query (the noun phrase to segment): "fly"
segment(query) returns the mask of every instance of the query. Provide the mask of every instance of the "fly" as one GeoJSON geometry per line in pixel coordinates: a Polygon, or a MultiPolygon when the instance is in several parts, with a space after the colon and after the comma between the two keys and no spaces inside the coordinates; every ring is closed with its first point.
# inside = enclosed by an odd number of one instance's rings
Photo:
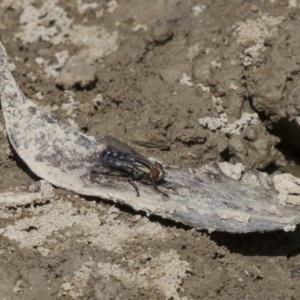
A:
{"type": "Polygon", "coordinates": [[[106,148],[101,153],[99,159],[99,163],[92,171],[93,173],[100,174],[108,174],[127,177],[129,182],[135,189],[138,197],[140,196],[138,188],[134,181],[135,180],[150,184],[159,192],[166,196],[169,196],[158,189],[157,184],[160,184],[168,189],[173,188],[165,180],[165,173],[161,164],[157,162],[151,162],[133,149],[124,143],[115,138],[106,135],[101,141],[105,144],[106,148]]]}

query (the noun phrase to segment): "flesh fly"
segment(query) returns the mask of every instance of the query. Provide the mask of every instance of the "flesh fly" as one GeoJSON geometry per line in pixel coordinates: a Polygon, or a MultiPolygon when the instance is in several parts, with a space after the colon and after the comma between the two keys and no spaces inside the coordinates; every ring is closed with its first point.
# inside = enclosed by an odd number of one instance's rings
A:
{"type": "Polygon", "coordinates": [[[108,136],[106,136],[100,140],[105,144],[106,148],[102,152],[99,158],[99,162],[92,171],[93,173],[100,174],[107,174],[127,177],[129,182],[135,189],[138,197],[140,196],[138,188],[134,181],[138,180],[144,183],[150,184],[159,192],[166,196],[169,196],[158,189],[157,184],[160,184],[168,189],[172,188],[165,180],[165,173],[161,164],[157,162],[152,162],[124,143],[115,138],[108,136]]]}

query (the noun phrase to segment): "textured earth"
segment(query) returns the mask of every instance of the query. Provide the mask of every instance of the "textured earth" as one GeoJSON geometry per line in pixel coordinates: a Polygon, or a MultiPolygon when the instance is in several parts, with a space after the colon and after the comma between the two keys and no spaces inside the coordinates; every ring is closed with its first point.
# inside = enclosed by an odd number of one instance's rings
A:
{"type": "MultiPolygon", "coordinates": [[[[23,93],[54,118],[75,129],[96,137],[109,134],[121,138],[147,157],[154,157],[168,165],[175,165],[185,169],[216,161],[240,162],[249,167],[275,174],[286,172],[299,176],[300,117],[300,50],[300,4],[298,0],[282,1],[169,1],[115,1],[0,0],[0,38],[10,57],[10,67],[23,93]]],[[[11,148],[6,135],[4,120],[0,115],[0,198],[16,195],[33,200],[22,206],[7,205],[0,210],[0,299],[242,299],[300,299],[300,228],[292,232],[256,233],[239,235],[198,231],[158,218],[135,212],[126,207],[94,198],[83,197],[67,191],[53,187],[32,174],[11,148]]]]}

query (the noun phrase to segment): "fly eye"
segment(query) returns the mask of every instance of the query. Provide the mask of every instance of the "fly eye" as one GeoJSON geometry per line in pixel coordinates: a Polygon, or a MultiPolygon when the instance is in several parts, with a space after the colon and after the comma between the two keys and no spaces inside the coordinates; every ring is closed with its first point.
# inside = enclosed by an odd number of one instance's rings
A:
{"type": "Polygon", "coordinates": [[[156,181],[160,179],[159,177],[160,173],[158,168],[154,167],[153,169],[152,167],[151,174],[151,178],[155,181],[156,181]]]}
{"type": "Polygon", "coordinates": [[[163,179],[164,175],[163,170],[159,168],[155,167],[154,167],[151,169],[150,176],[153,181],[159,181],[163,179]]]}

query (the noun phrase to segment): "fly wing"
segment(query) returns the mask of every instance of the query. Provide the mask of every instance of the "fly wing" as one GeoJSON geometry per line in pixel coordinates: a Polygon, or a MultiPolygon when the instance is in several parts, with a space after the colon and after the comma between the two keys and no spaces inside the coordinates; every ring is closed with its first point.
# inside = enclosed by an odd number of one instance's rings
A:
{"type": "Polygon", "coordinates": [[[102,141],[107,147],[107,149],[120,154],[120,156],[124,155],[126,159],[126,161],[134,161],[136,164],[145,165],[151,168],[153,164],[150,161],[135,150],[126,144],[115,138],[110,136],[105,136],[99,141],[102,141]]]}
{"type": "Polygon", "coordinates": [[[102,142],[107,146],[107,148],[115,152],[122,152],[125,154],[130,154],[136,156],[143,157],[143,156],[126,144],[115,138],[110,136],[105,136],[99,140],[102,142]]]}
{"type": "Polygon", "coordinates": [[[140,155],[127,145],[112,137],[107,136],[101,139],[101,142],[105,143],[106,148],[101,154],[98,161],[95,165],[93,172],[96,173],[101,174],[124,175],[125,172],[128,175],[133,174],[135,168],[134,161],[136,157],[140,157],[140,155]]]}
{"type": "Polygon", "coordinates": [[[127,155],[122,152],[115,152],[105,151],[101,156],[99,161],[94,167],[93,172],[96,173],[101,174],[122,175],[126,174],[129,175],[133,173],[135,168],[133,164],[132,165],[131,155],[127,155]]]}

